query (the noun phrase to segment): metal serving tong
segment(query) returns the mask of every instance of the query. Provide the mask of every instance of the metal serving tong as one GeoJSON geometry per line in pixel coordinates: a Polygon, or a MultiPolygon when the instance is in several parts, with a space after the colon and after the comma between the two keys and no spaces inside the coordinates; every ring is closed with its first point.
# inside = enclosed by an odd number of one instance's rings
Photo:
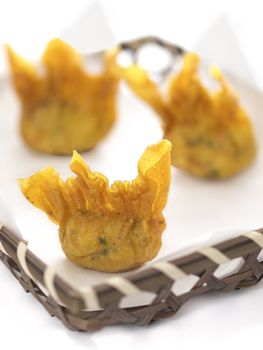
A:
{"type": "MultiPolygon", "coordinates": [[[[160,80],[164,80],[167,76],[172,71],[177,57],[185,54],[186,50],[179,46],[171,43],[165,40],[158,38],[154,36],[148,36],[121,43],[119,47],[121,51],[129,55],[132,63],[135,64],[140,64],[140,54],[146,47],[151,48],[152,52],[157,49],[162,50],[164,55],[166,53],[167,62],[161,66],[157,69],[152,70],[145,67],[149,72],[155,76],[159,76],[160,80]]],[[[150,49],[148,53],[150,59],[150,53],[151,55],[150,49]]]]}

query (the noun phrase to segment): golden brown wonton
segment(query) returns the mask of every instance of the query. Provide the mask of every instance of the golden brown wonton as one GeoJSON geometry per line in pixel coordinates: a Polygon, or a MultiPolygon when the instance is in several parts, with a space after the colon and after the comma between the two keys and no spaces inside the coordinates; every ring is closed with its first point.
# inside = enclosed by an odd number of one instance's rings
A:
{"type": "Polygon", "coordinates": [[[132,182],[124,181],[116,181],[110,187],[106,177],[99,173],[91,171],[78,153],[74,152],[70,167],[76,175],[64,182],[53,168],[48,167],[26,179],[20,180],[20,186],[23,193],[32,204],[45,212],[52,221],[59,225],[59,235],[63,251],[70,260],[81,266],[92,269],[111,272],[133,269],[154,258],[161,247],[161,236],[166,226],[162,211],[166,205],[170,182],[170,157],[171,145],[169,141],[164,140],[159,143],[148,147],[138,162],[138,176],[132,182]]]}
{"type": "Polygon", "coordinates": [[[219,89],[211,93],[201,82],[198,74],[199,58],[194,52],[185,55],[182,69],[176,74],[172,76],[169,82],[167,94],[163,95],[155,83],[151,80],[146,72],[137,65],[124,69],[120,69],[121,74],[134,92],[145,101],[161,116],[165,138],[171,141],[173,145],[171,159],[173,165],[186,171],[196,176],[208,178],[225,178],[231,176],[245,168],[252,162],[256,153],[256,144],[251,123],[246,113],[239,103],[238,99],[227,84],[219,70],[215,67],[211,69],[211,75],[219,83],[219,89]]]}
{"type": "Polygon", "coordinates": [[[24,139],[29,146],[38,151],[56,154],[71,154],[73,150],[82,151],[91,149],[108,133],[116,118],[116,96],[118,81],[111,68],[115,57],[113,53],[105,54],[103,71],[99,74],[91,74],[85,70],[83,59],[73,48],[59,39],[54,39],[49,42],[42,58],[43,72],[39,72],[34,65],[20,57],[7,45],[7,52],[13,83],[21,104],[21,131],[24,139]]]}

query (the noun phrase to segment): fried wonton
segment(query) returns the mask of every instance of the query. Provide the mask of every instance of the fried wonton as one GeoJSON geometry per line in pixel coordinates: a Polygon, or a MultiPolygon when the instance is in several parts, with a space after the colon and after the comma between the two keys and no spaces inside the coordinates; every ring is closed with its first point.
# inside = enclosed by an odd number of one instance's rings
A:
{"type": "Polygon", "coordinates": [[[103,69],[99,74],[91,74],[85,69],[83,57],[69,45],[59,39],[53,39],[48,44],[42,58],[41,72],[35,65],[20,57],[8,45],[6,48],[14,87],[21,103],[21,130],[23,138],[30,147],[38,151],[55,154],[71,154],[74,149],[81,152],[92,148],[109,132],[116,118],[116,96],[118,84],[118,80],[112,69],[115,56],[112,51],[104,56],[103,69]]]}
{"type": "Polygon", "coordinates": [[[132,182],[124,181],[116,181],[110,187],[106,177],[100,173],[92,172],[78,153],[74,152],[70,167],[75,174],[64,182],[53,168],[48,167],[26,179],[19,181],[21,190],[27,199],[35,206],[45,212],[52,221],[59,225],[59,235],[62,248],[66,256],[73,262],[84,267],[101,271],[113,272],[133,269],[154,258],[161,247],[161,237],[166,225],[162,212],[166,204],[170,182],[170,157],[171,145],[169,141],[164,140],[159,143],[148,147],[143,154],[138,163],[138,175],[132,182]]]}
{"type": "Polygon", "coordinates": [[[154,109],[162,119],[164,137],[172,142],[171,160],[173,165],[198,177],[213,178],[225,178],[233,175],[250,165],[256,154],[256,144],[252,126],[247,114],[241,106],[237,97],[227,84],[220,71],[214,66],[211,70],[211,75],[218,82],[219,88],[215,92],[211,92],[201,83],[198,72],[199,64],[199,58],[194,52],[185,55],[182,67],[178,74],[173,74],[169,82],[167,93],[164,95],[143,69],[136,65],[120,70],[121,74],[134,92],[154,109]]]}

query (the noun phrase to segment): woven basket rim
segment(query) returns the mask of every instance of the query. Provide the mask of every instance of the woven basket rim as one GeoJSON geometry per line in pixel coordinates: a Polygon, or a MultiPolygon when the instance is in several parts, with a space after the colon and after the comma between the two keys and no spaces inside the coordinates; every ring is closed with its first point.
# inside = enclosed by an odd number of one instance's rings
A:
{"type": "Polygon", "coordinates": [[[263,277],[263,262],[256,260],[263,247],[263,229],[252,231],[198,251],[167,262],[187,275],[195,275],[200,278],[187,293],[178,296],[172,292],[172,287],[177,278],[163,269],[156,270],[153,266],[124,278],[124,282],[128,282],[128,286],[141,291],[149,291],[157,294],[151,304],[128,308],[119,307],[121,299],[129,294],[129,290],[123,290],[118,285],[99,284],[83,298],[79,291],[68,285],[59,274],[54,274],[53,285],[46,284],[44,276],[49,267],[27,248],[27,243],[4,226],[0,230],[0,258],[18,280],[25,290],[31,292],[36,299],[46,308],[49,313],[61,319],[68,328],[83,331],[99,329],[107,325],[118,323],[146,325],[155,320],[173,315],[187,301],[194,296],[213,290],[227,292],[256,284],[263,277]],[[231,261],[242,256],[244,262],[238,271],[221,279],[215,277],[214,272],[221,265],[217,255],[212,255],[208,248],[212,248],[212,252],[218,253],[231,261]],[[92,305],[94,294],[101,304],[101,310],[95,311],[87,311],[87,298],[92,305]],[[25,248],[25,257],[24,261],[19,258],[17,253],[22,244],[25,248]]]}

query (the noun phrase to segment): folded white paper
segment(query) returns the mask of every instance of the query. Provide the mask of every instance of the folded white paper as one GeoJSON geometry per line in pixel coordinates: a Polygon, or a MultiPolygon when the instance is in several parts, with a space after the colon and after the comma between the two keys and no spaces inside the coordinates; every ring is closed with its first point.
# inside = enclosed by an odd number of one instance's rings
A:
{"type": "Polygon", "coordinates": [[[93,53],[101,51],[113,47],[116,43],[111,27],[108,22],[100,2],[96,0],[91,2],[81,13],[77,18],[64,29],[62,30],[61,34],[61,38],[73,45],[78,50],[83,53],[93,53]]]}
{"type": "Polygon", "coordinates": [[[194,47],[194,48],[206,62],[210,62],[219,66],[223,70],[243,80],[247,83],[252,85],[255,83],[252,72],[250,68],[243,49],[241,47],[236,34],[227,17],[225,16],[220,16],[203,34],[194,47]]]}

